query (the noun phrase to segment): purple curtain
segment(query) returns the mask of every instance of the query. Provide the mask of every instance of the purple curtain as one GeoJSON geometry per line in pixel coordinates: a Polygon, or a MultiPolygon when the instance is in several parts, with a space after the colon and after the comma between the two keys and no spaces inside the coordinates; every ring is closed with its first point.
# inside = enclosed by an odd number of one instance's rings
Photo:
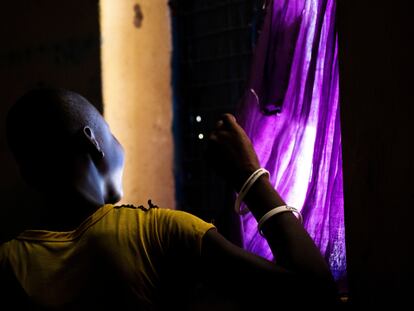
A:
{"type": "MultiPolygon", "coordinates": [[[[335,26],[335,0],[276,0],[269,3],[262,29],[256,47],[249,84],[238,111],[238,119],[253,142],[262,166],[270,171],[272,183],[289,205],[299,208],[304,218],[304,225],[327,260],[336,279],[341,281],[346,275],[345,232],[344,227],[341,140],[339,106],[339,86],[337,48],[337,38],[335,26]]],[[[257,232],[257,221],[249,214],[242,217],[242,229],[245,248],[266,258],[273,259],[271,252],[266,242],[257,232]]]]}

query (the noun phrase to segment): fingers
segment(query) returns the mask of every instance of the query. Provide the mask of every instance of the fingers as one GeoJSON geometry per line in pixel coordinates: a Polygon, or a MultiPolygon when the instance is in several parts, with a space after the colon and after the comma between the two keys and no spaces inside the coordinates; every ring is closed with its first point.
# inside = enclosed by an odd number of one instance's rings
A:
{"type": "Polygon", "coordinates": [[[233,114],[227,113],[222,115],[220,121],[217,123],[221,123],[223,127],[231,128],[235,127],[235,126],[237,123],[236,119],[233,114]]]}
{"type": "Polygon", "coordinates": [[[224,126],[224,122],[221,118],[220,120],[216,122],[216,124],[215,129],[219,129],[223,127],[224,126]]]}
{"type": "Polygon", "coordinates": [[[216,125],[209,135],[209,140],[214,143],[222,144],[227,143],[235,139],[242,137],[244,133],[242,129],[238,124],[236,119],[233,114],[228,113],[224,113],[221,117],[216,123],[216,125]]]}
{"type": "Polygon", "coordinates": [[[220,119],[216,122],[215,130],[222,130],[234,128],[237,126],[237,122],[235,117],[231,114],[229,113],[225,113],[227,114],[223,114],[220,119]]]}
{"type": "Polygon", "coordinates": [[[216,130],[217,131],[213,131],[209,136],[209,140],[216,143],[223,143],[225,142],[231,138],[231,135],[227,132],[226,131],[222,131],[216,130]]]}
{"type": "Polygon", "coordinates": [[[223,142],[227,140],[233,135],[240,132],[239,129],[241,129],[237,122],[236,118],[232,114],[228,113],[224,113],[221,117],[216,123],[215,127],[210,134],[209,137],[210,140],[216,142],[223,142]]]}
{"type": "Polygon", "coordinates": [[[224,123],[229,124],[233,124],[237,123],[235,116],[229,113],[226,113],[222,115],[222,119],[224,123]]]}

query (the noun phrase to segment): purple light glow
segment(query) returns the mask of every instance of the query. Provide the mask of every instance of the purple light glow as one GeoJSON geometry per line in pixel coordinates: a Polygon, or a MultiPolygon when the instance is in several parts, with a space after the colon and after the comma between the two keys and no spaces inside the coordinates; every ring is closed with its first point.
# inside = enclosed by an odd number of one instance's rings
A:
{"type": "MultiPolygon", "coordinates": [[[[287,203],[300,209],[304,218],[304,225],[324,255],[336,279],[343,279],[346,275],[345,233],[344,227],[341,140],[339,108],[339,81],[337,45],[337,37],[335,31],[335,0],[277,0],[269,5],[263,28],[257,45],[248,89],[240,107],[238,118],[254,144],[262,165],[271,172],[271,181],[287,203]],[[270,116],[263,114],[264,110],[281,110],[280,114],[270,116]]],[[[249,214],[242,219],[245,248],[267,258],[274,259],[265,240],[257,233],[257,221],[249,214]]]]}

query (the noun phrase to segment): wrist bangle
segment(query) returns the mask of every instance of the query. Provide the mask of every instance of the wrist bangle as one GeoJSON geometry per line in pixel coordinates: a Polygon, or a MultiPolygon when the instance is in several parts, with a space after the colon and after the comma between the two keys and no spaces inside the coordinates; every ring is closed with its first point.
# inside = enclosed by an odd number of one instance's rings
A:
{"type": "Polygon", "coordinates": [[[235,210],[237,214],[242,215],[246,214],[249,210],[246,208],[242,210],[240,208],[241,203],[243,199],[252,186],[257,180],[260,177],[265,174],[266,174],[270,176],[270,172],[263,168],[259,168],[254,172],[251,175],[246,181],[243,185],[236,199],[235,206],[235,210]]]}
{"type": "Polygon", "coordinates": [[[303,223],[303,219],[301,213],[295,208],[287,205],[283,205],[274,208],[266,213],[266,214],[262,216],[258,223],[258,230],[261,236],[263,236],[262,227],[265,222],[270,218],[280,213],[287,212],[292,212],[297,215],[297,217],[301,223],[303,223]]]}

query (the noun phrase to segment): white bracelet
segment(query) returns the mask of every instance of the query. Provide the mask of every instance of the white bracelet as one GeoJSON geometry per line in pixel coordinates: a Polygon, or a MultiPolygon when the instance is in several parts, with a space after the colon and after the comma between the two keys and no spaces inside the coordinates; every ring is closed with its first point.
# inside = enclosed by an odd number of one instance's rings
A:
{"type": "Polygon", "coordinates": [[[239,192],[239,194],[236,199],[235,206],[235,210],[239,215],[243,215],[247,213],[248,209],[246,208],[242,210],[240,208],[241,203],[243,199],[252,186],[257,180],[260,177],[265,174],[266,174],[270,176],[270,172],[263,168],[259,168],[254,172],[251,175],[246,181],[239,192]]]}
{"type": "Polygon", "coordinates": [[[270,218],[280,213],[287,212],[292,212],[296,214],[301,223],[303,222],[303,219],[301,214],[296,208],[288,206],[289,205],[283,205],[275,208],[266,213],[259,221],[258,224],[258,229],[259,233],[263,236],[262,227],[265,222],[270,218]]]}

